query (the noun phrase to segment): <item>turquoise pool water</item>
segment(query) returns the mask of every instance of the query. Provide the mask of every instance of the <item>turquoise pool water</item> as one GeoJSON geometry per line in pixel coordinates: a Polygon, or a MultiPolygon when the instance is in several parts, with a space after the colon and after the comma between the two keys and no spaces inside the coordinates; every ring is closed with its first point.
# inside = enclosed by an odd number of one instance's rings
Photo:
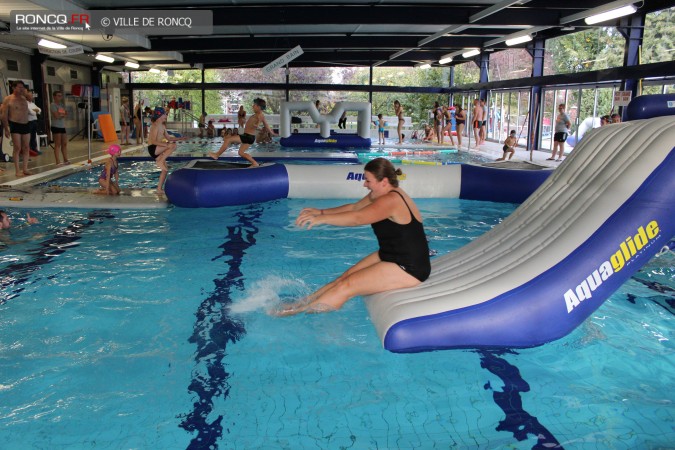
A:
{"type": "MultiPolygon", "coordinates": [[[[31,227],[17,227],[2,238],[15,241],[0,251],[0,437],[4,448],[263,448],[267,449],[482,448],[668,448],[675,440],[672,382],[675,256],[670,252],[656,258],[609,299],[588,321],[564,339],[536,348],[497,352],[462,350],[400,355],[384,352],[362,301],[353,299],[340,312],[280,319],[266,315],[266,309],[315,289],[347,268],[377,245],[369,228],[298,230],[292,222],[303,206],[330,207],[335,201],[282,200],[258,205],[203,210],[173,209],[158,211],[34,211],[42,223],[31,227]]],[[[515,205],[455,200],[420,200],[432,251],[440,255],[460,247],[494,226],[514,210],[515,205]]]]}

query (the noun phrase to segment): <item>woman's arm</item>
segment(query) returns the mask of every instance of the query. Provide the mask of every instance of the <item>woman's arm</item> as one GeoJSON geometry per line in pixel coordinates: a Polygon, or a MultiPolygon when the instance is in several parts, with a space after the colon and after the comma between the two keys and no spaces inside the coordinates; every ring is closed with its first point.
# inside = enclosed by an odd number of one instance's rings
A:
{"type": "MultiPolygon", "coordinates": [[[[396,206],[395,201],[396,199],[389,195],[386,195],[373,202],[368,201],[366,206],[356,209],[346,210],[329,214],[313,214],[303,211],[298,217],[296,221],[296,225],[302,227],[307,226],[307,229],[311,229],[314,225],[323,224],[338,226],[358,226],[371,224],[391,217],[396,206]]],[[[360,205],[361,201],[353,205],[360,205]]]]}

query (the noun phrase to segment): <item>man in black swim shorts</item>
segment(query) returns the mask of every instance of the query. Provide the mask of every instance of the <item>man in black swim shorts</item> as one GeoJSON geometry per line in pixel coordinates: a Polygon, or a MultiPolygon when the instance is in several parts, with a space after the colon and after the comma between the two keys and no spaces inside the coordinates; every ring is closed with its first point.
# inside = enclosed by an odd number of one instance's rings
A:
{"type": "Polygon", "coordinates": [[[159,107],[155,109],[152,120],[153,121],[148,134],[148,154],[155,160],[156,164],[161,171],[157,189],[157,194],[164,194],[163,188],[164,182],[168,173],[168,167],[166,163],[167,158],[176,150],[176,142],[185,138],[177,138],[169,134],[166,129],[165,124],[167,119],[167,115],[164,109],[159,107]]]}
{"type": "Polygon", "coordinates": [[[245,124],[244,133],[240,135],[236,134],[224,137],[223,143],[217,152],[210,152],[209,156],[216,160],[231,144],[237,143],[241,144],[238,152],[239,156],[245,159],[251,163],[251,167],[258,167],[259,165],[246,151],[255,141],[255,135],[258,130],[266,129],[273,136],[277,135],[269,126],[266,120],[263,112],[266,108],[266,101],[260,98],[256,98],[253,102],[253,108],[254,114],[249,117],[245,124]]]}
{"type": "Polygon", "coordinates": [[[1,118],[5,136],[8,140],[11,136],[13,148],[13,159],[15,167],[16,176],[20,177],[33,174],[28,171],[28,167],[30,134],[28,102],[25,97],[26,87],[23,81],[18,80],[13,83],[13,92],[4,99],[0,108],[0,117],[1,118]],[[22,169],[18,166],[21,155],[23,159],[22,169]]]}

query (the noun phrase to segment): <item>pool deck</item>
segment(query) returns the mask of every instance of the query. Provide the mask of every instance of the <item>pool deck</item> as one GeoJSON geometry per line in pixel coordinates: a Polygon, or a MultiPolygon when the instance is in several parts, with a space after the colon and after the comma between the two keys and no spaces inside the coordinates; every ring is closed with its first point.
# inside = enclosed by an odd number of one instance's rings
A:
{"type": "MultiPolygon", "coordinates": [[[[168,204],[165,196],[159,195],[152,189],[123,189],[122,195],[114,197],[94,194],[97,186],[86,189],[67,189],[55,187],[34,187],[35,184],[59,177],[91,167],[95,168],[108,158],[105,150],[111,144],[100,141],[92,141],[91,165],[89,162],[87,140],[76,138],[67,145],[71,165],[56,166],[52,148],[42,148],[42,154],[31,158],[28,166],[33,175],[17,177],[12,162],[0,162],[0,168],[5,169],[0,175],[0,208],[37,208],[41,207],[116,208],[130,209],[141,208],[165,208],[168,204]]],[[[533,151],[531,155],[527,150],[517,149],[511,163],[499,163],[500,167],[525,168],[530,165],[540,167],[557,167],[560,163],[545,160],[551,155],[548,151],[533,151]]],[[[406,150],[442,150],[454,147],[448,145],[411,143],[400,145],[393,142],[382,145],[373,145],[370,151],[406,150]]],[[[460,151],[467,151],[492,159],[496,159],[502,156],[501,143],[487,142],[478,149],[468,149],[463,146],[460,151]]],[[[290,152],[286,155],[281,151],[264,151],[264,147],[259,150],[255,149],[251,152],[254,157],[282,159],[289,158],[290,152]]],[[[136,157],[147,157],[147,152],[144,145],[123,146],[123,156],[136,157]]],[[[294,152],[296,157],[300,155],[311,158],[345,157],[345,152],[294,152]]],[[[206,153],[180,153],[180,145],[175,155],[197,159],[207,157],[206,153]]],[[[233,157],[237,154],[233,150],[223,153],[225,157],[233,157]]]]}

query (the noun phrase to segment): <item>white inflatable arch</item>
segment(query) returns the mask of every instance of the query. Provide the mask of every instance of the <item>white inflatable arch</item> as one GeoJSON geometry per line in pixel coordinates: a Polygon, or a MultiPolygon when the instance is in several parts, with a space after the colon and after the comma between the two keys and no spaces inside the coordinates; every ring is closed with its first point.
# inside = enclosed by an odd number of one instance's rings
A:
{"type": "Polygon", "coordinates": [[[320,125],[320,133],[321,137],[326,138],[330,137],[331,125],[337,123],[343,112],[348,111],[358,112],[357,123],[357,136],[364,138],[370,138],[371,110],[371,104],[368,102],[337,102],[331,112],[327,114],[321,114],[316,107],[314,103],[307,101],[301,102],[282,102],[280,109],[280,126],[279,133],[282,138],[288,138],[291,134],[291,120],[292,112],[308,112],[313,121],[320,125]]]}

